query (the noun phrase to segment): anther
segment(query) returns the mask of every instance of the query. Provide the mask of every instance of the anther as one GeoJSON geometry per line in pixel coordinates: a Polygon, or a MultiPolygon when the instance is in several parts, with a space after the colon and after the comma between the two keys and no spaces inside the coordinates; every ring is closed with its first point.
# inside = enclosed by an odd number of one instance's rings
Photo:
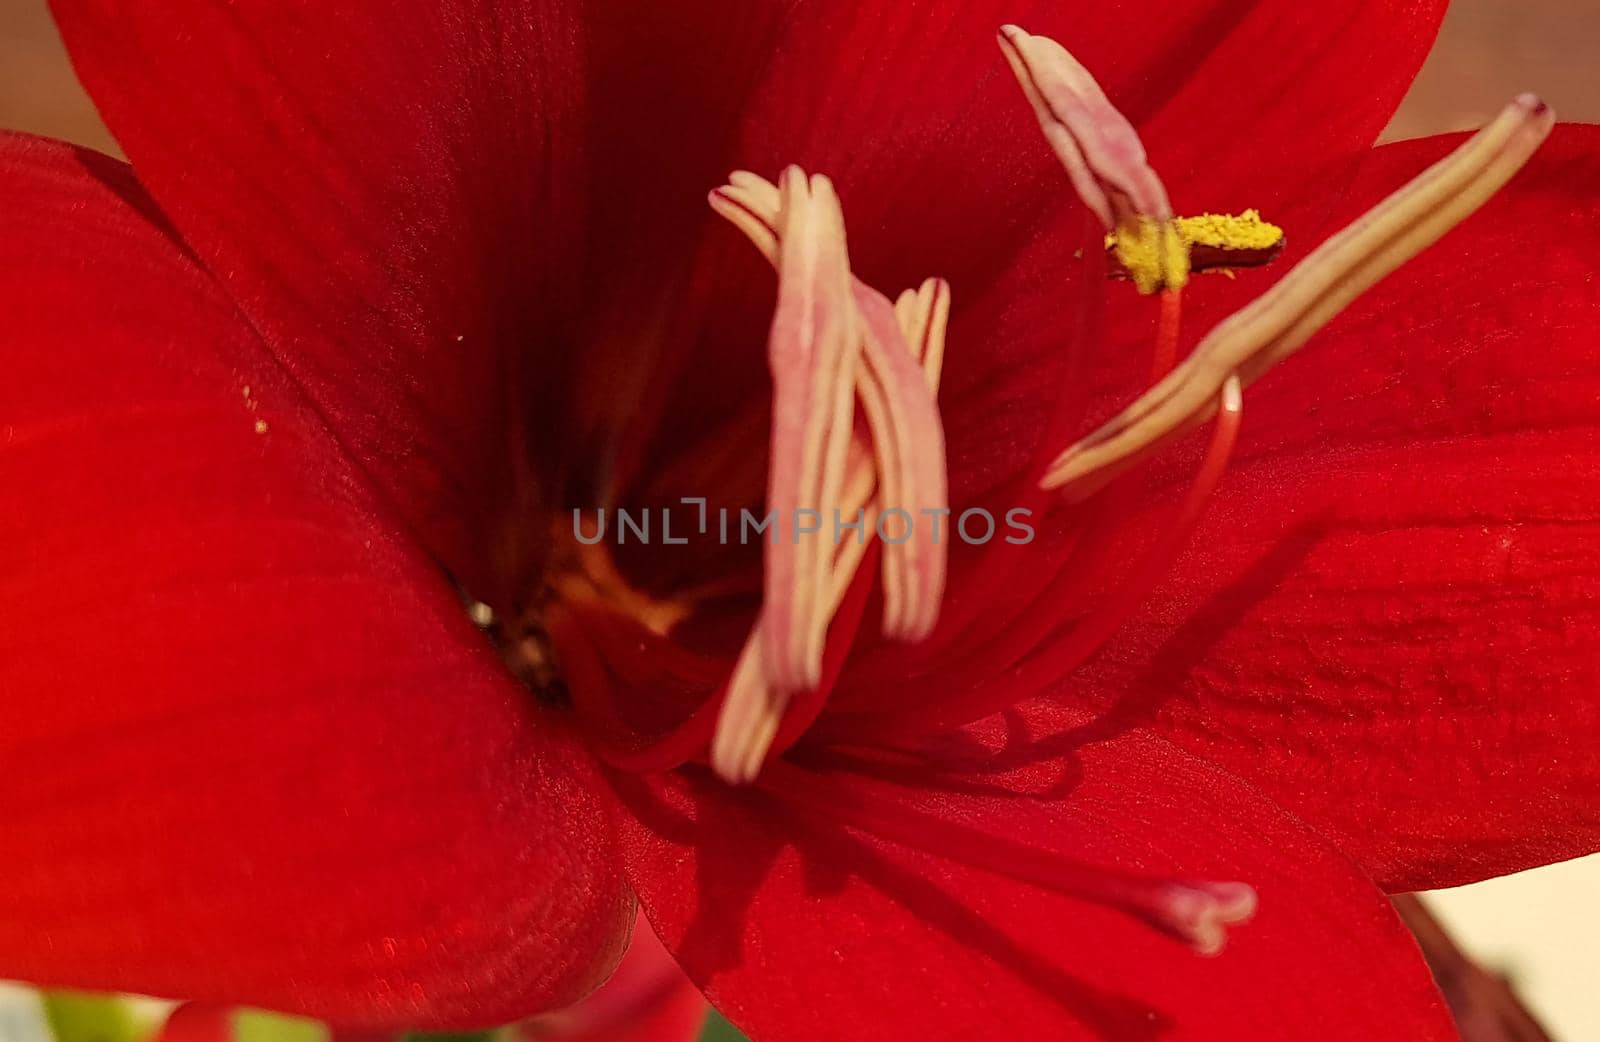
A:
{"type": "MultiPolygon", "coordinates": [[[[1209,213],[1174,219],[1173,226],[1187,251],[1189,272],[1219,272],[1229,275],[1235,269],[1265,266],[1276,258],[1287,244],[1283,228],[1262,219],[1257,210],[1248,209],[1237,215],[1209,213]]],[[[1105,236],[1107,251],[1118,263],[1107,268],[1111,278],[1138,280],[1151,263],[1136,247],[1132,247],[1114,230],[1105,236]]]]}
{"type": "Polygon", "coordinates": [[[1029,34],[1013,24],[1001,28],[999,41],[1051,147],[1065,167],[1078,194],[1109,231],[1136,215],[1167,222],[1173,215],[1166,189],[1147,161],[1145,150],[1131,123],[1113,106],[1088,70],[1055,40],[1029,34]]]}
{"type": "Polygon", "coordinates": [[[1000,30],[999,42],[1053,152],[1062,163],[1076,192],[1107,230],[1116,234],[1115,253],[1142,293],[1184,286],[1189,272],[1188,250],[1176,228],[1167,191],[1148,161],[1144,147],[1131,123],[1109,100],[1087,69],[1057,42],[1008,24],[1000,30]]]}

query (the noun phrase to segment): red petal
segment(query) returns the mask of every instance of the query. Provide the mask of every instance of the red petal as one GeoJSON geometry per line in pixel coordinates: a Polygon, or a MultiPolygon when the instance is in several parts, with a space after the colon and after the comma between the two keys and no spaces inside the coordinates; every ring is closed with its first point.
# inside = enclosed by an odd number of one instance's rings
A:
{"type": "Polygon", "coordinates": [[[397,12],[384,3],[327,4],[245,0],[222,7],[200,0],[134,6],[110,0],[60,0],[53,4],[75,66],[144,183],[363,465],[373,472],[434,550],[460,572],[473,573],[489,534],[467,528],[501,500],[515,444],[507,409],[513,398],[554,382],[507,368],[548,336],[550,306],[563,297],[562,266],[573,251],[581,204],[574,27],[556,3],[439,0],[397,12]]]}
{"type": "MultiPolygon", "coordinates": [[[[1446,886],[1600,849],[1600,704],[1600,658],[1600,439],[1596,435],[1600,372],[1593,332],[1600,319],[1600,220],[1591,198],[1600,168],[1600,130],[1563,126],[1501,198],[1376,290],[1246,398],[1240,464],[1169,587],[1091,677],[1120,719],[1156,717],[1173,740],[1249,780],[1352,852],[1389,888],[1404,890],[1446,886]]],[[[1349,204],[1353,211],[1438,156],[1450,142],[1430,139],[1375,151],[1349,204]]]]}
{"type": "Polygon", "coordinates": [[[599,990],[575,1006],[518,1024],[517,1033],[524,1042],[688,1042],[698,1037],[709,1008],[699,991],[678,966],[645,919],[638,918],[633,940],[618,970],[599,990]]]}
{"type": "Polygon", "coordinates": [[[0,577],[0,762],[0,977],[272,1007],[355,1023],[416,1026],[498,1023],[582,996],[617,953],[630,910],[586,755],[507,675],[432,564],[386,520],[365,485],[211,279],[141,214],[151,208],[124,165],[41,140],[7,136],[0,147],[4,198],[0,266],[8,273],[0,338],[7,378],[0,382],[0,545],[7,547],[0,577]]]}
{"type": "Polygon", "coordinates": [[[1145,734],[1097,737],[1080,716],[1043,710],[983,734],[981,745],[943,750],[943,772],[905,768],[874,779],[833,766],[831,778],[860,798],[902,800],[924,813],[1031,842],[1060,856],[1147,874],[1249,880],[1263,902],[1257,919],[1233,930],[1225,953],[1206,959],[1115,912],[867,836],[785,805],[780,794],[733,790],[699,772],[656,781],[619,778],[618,788],[639,819],[632,831],[634,883],[664,940],[717,1006],[759,1042],[835,1037],[844,1023],[853,1037],[926,1042],[987,1037],[1039,1039],[1220,1040],[1273,1036],[1412,1040],[1454,1038],[1447,1015],[1409,935],[1377,890],[1331,848],[1244,785],[1145,734]]]}
{"type": "MultiPolygon", "coordinates": [[[[1228,32],[1207,38],[1204,31],[1184,41],[1185,54],[1193,61],[1175,94],[1138,120],[1140,132],[1179,212],[1237,212],[1256,206],[1269,220],[1292,219],[1294,239],[1315,242],[1334,229],[1316,227],[1315,220],[1329,218],[1338,199],[1337,189],[1311,198],[1304,194],[1307,165],[1351,169],[1388,123],[1431,48],[1448,3],[1440,0],[1368,0],[1360,4],[1304,6],[1289,12],[1269,4],[1215,16],[1207,29],[1228,32]]],[[[1135,106],[1162,82],[1159,70],[1153,82],[1134,87],[1135,106]]]]}
{"type": "Polygon", "coordinates": [[[170,1013],[155,1037],[154,1042],[237,1042],[234,1027],[234,1010],[227,1006],[188,1002],[179,1006],[170,1013]]]}

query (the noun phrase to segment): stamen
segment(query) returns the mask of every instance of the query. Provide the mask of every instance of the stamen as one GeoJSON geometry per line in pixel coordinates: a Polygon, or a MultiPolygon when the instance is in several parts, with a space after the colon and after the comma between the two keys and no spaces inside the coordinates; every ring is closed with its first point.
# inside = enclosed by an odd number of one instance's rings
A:
{"type": "Polygon", "coordinates": [[[972,868],[1122,911],[1185,943],[1202,956],[1221,953],[1229,928],[1252,918],[1258,904],[1255,890],[1242,882],[1197,881],[1143,877],[1083,864],[1015,839],[927,813],[907,804],[862,792],[858,785],[845,790],[824,774],[803,770],[785,763],[773,763],[763,777],[763,786],[791,805],[817,813],[831,824],[843,823],[883,839],[972,868]]]}
{"type": "Polygon", "coordinates": [[[826,606],[831,558],[830,545],[804,532],[799,517],[820,514],[840,502],[854,415],[854,391],[861,341],[851,290],[842,211],[830,181],[792,167],[783,174],[778,302],[768,346],[774,381],[774,408],[768,506],[777,516],[766,562],[764,667],[778,691],[786,693],[812,688],[820,680],[822,643],[829,617],[826,606]]]}
{"type": "MultiPolygon", "coordinates": [[[[949,287],[941,280],[929,280],[917,291],[906,291],[898,307],[852,276],[850,294],[860,364],[851,372],[853,387],[867,421],[870,443],[858,436],[847,439],[840,480],[822,490],[833,498],[812,500],[824,526],[832,526],[835,509],[841,521],[862,521],[861,538],[811,539],[819,586],[807,595],[814,642],[806,646],[805,665],[819,664],[827,627],[850,588],[867,546],[866,528],[876,533],[882,511],[899,510],[911,524],[928,523],[923,512],[948,509],[942,428],[934,398],[948,317],[949,287]]],[[[776,669],[772,650],[785,644],[774,629],[791,621],[771,609],[778,552],[788,553],[780,544],[768,555],[768,604],[736,664],[711,750],[712,767],[729,782],[747,782],[755,777],[770,750],[793,694],[818,688],[815,671],[796,677],[776,669]]],[[[933,628],[943,596],[946,548],[912,532],[884,548],[884,635],[892,639],[919,640],[933,628]]],[[[778,232],[786,214],[790,171],[783,190],[748,172],[738,172],[709,198],[714,210],[730,220],[779,268],[781,281],[790,251],[788,228],[778,232]]],[[[775,413],[773,473],[768,505],[781,513],[788,508],[778,490],[779,429],[775,413]]],[[[774,383],[785,378],[774,354],[774,383]]]]}
{"type": "MultiPolygon", "coordinates": [[[[730,784],[746,784],[756,779],[769,757],[780,755],[794,745],[820,716],[862,620],[871,584],[858,574],[846,586],[837,603],[822,682],[814,689],[783,700],[775,699],[754,656],[760,653],[747,642],[722,703],[721,715],[729,717],[724,738],[722,718],[718,719],[716,735],[711,739],[710,761],[714,771],[730,784]]],[[[882,544],[870,543],[867,552],[876,553],[882,544]]]]}
{"type": "Polygon", "coordinates": [[[1149,164],[1144,147],[1131,123],[1113,106],[1087,69],[1057,42],[1008,24],[999,31],[1001,46],[1051,148],[1062,163],[1078,195],[1109,231],[1114,231],[1116,254],[1142,294],[1185,285],[1189,271],[1188,247],[1177,231],[1166,189],[1149,164]]]}
{"type": "Polygon", "coordinates": [[[1139,215],[1167,222],[1174,215],[1164,186],[1147,161],[1145,150],[1131,123],[1111,103],[1088,70],[1055,40],[1029,34],[1013,24],[1000,29],[999,43],[1033,109],[1049,145],[1065,167],[1079,195],[1108,231],[1139,215]]]}
{"type": "Polygon", "coordinates": [[[1152,379],[1157,380],[1165,376],[1176,365],[1181,326],[1182,289],[1164,290],[1160,297],[1160,309],[1157,332],[1152,360],[1152,379]]]}
{"type": "MultiPolygon", "coordinates": [[[[1109,605],[1074,631],[1064,643],[1050,651],[1046,668],[1063,677],[1080,666],[1121,627],[1168,571],[1193,534],[1214,492],[1226,472],[1236,446],[1242,418],[1242,384],[1236,375],[1225,381],[1217,403],[1216,421],[1208,449],[1180,508],[1161,539],[1109,605]]],[[[1025,669],[1042,668],[1030,661],[1025,669]]]]}
{"type": "MultiPolygon", "coordinates": [[[[874,446],[858,445],[863,482],[855,488],[860,494],[846,499],[851,516],[864,507],[866,523],[875,536],[884,503],[907,510],[916,525],[921,510],[942,510],[948,502],[942,423],[935,402],[940,379],[950,299],[948,283],[936,278],[926,280],[918,291],[906,290],[892,311],[879,293],[857,280],[856,293],[868,333],[867,352],[869,363],[859,390],[874,446]],[[927,395],[916,393],[919,360],[927,395]],[[882,487],[873,501],[874,481],[880,471],[882,487]]],[[[946,555],[938,545],[918,538],[887,545],[882,566],[885,592],[882,632],[892,639],[912,641],[923,639],[937,620],[944,588],[946,555]]],[[[841,599],[870,540],[845,539],[839,546],[834,601],[841,599]]]]}
{"type": "MultiPolygon", "coordinates": [[[[949,283],[933,277],[916,291],[906,290],[892,310],[883,296],[858,279],[853,281],[855,299],[863,322],[866,365],[859,373],[858,391],[873,437],[873,446],[860,457],[853,456],[847,490],[871,492],[874,453],[881,487],[879,506],[903,511],[916,521],[948,506],[943,434],[934,397],[939,386],[950,305],[949,283]],[[916,361],[920,358],[928,394],[916,393],[916,361]]],[[[890,543],[884,555],[885,607],[884,634],[892,639],[919,640],[932,630],[942,598],[946,554],[941,546],[916,538],[890,543]]],[[[713,209],[734,223],[770,260],[778,256],[777,189],[757,175],[742,171],[731,174],[729,185],[710,193],[713,209]]],[[[842,540],[835,586],[835,603],[849,583],[865,541],[842,540]]],[[[844,496],[841,518],[853,518],[868,505],[868,494],[844,496]]],[[[877,511],[869,508],[866,523],[876,531],[877,511]]]]}
{"type": "Polygon", "coordinates": [[[887,510],[897,510],[907,531],[893,534],[886,525],[884,636],[910,642],[923,639],[934,627],[943,595],[945,549],[930,538],[919,538],[915,526],[929,527],[929,512],[948,509],[943,428],[922,368],[907,343],[893,306],[878,292],[857,282],[855,298],[863,320],[867,373],[860,385],[862,405],[880,457],[881,501],[887,510]]]}
{"type": "Polygon", "coordinates": [[[1210,416],[1223,383],[1236,373],[1246,386],[1291,354],[1354,299],[1470,215],[1515,174],[1547,136],[1554,122],[1549,108],[1532,95],[1522,95],[1481,132],[1313,252],[1261,298],[1220,324],[1177,369],[1108,423],[1061,454],[1046,475],[1041,487],[1064,490],[1072,499],[1083,499],[1172,437],[1210,416]]]}
{"type": "Polygon", "coordinates": [[[777,187],[758,175],[745,171],[736,171],[730,175],[728,184],[711,192],[708,197],[709,204],[714,211],[738,228],[774,267],[778,267],[778,222],[781,215],[781,195],[777,187]]]}
{"type": "Polygon", "coordinates": [[[776,732],[789,699],[787,694],[780,694],[766,682],[767,672],[763,658],[763,619],[759,617],[735,665],[710,747],[710,762],[719,775],[734,784],[744,784],[755,776],[776,732]],[[753,770],[751,763],[753,755],[756,760],[753,770]]]}
{"type": "Polygon", "coordinates": [[[936,397],[940,386],[951,299],[949,284],[943,278],[928,278],[918,290],[905,290],[896,302],[895,308],[906,340],[923,366],[929,390],[936,397]]]}

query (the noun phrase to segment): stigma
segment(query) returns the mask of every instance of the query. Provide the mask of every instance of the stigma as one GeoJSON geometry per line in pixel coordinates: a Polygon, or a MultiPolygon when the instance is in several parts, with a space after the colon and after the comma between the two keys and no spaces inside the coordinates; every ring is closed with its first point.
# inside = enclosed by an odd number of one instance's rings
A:
{"type": "Polygon", "coordinates": [[[971,868],[1121,912],[1205,956],[1216,956],[1225,949],[1229,928],[1247,923],[1256,913],[1259,901],[1255,889],[1246,883],[1131,874],[1079,861],[1050,849],[1048,837],[1007,835],[926,811],[908,801],[863,786],[842,786],[827,774],[780,763],[772,765],[769,782],[796,809],[814,814],[832,825],[843,824],[857,831],[971,868]]]}

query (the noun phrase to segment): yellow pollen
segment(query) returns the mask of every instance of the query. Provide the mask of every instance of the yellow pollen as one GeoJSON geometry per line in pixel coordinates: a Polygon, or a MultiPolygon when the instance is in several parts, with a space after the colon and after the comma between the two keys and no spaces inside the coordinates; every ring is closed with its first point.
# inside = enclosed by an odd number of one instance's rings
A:
{"type": "Polygon", "coordinates": [[[1107,244],[1113,248],[1117,259],[1131,275],[1140,293],[1150,294],[1164,288],[1180,289],[1187,283],[1190,269],[1189,244],[1183,237],[1178,222],[1174,220],[1161,220],[1141,214],[1119,224],[1116,230],[1108,235],[1107,244]]]}
{"type": "Polygon", "coordinates": [[[1105,244],[1129,273],[1141,293],[1151,293],[1164,288],[1183,288],[1190,272],[1189,253],[1195,246],[1220,251],[1262,252],[1271,250],[1283,241],[1284,229],[1262,219],[1257,209],[1248,209],[1237,215],[1208,213],[1161,222],[1142,215],[1106,235],[1105,244]]]}
{"type": "Polygon", "coordinates": [[[1206,213],[1190,217],[1179,217],[1175,221],[1179,235],[1188,246],[1205,246],[1228,250],[1267,250],[1278,244],[1284,237],[1284,229],[1262,219],[1258,211],[1252,208],[1238,215],[1206,213]]]}

